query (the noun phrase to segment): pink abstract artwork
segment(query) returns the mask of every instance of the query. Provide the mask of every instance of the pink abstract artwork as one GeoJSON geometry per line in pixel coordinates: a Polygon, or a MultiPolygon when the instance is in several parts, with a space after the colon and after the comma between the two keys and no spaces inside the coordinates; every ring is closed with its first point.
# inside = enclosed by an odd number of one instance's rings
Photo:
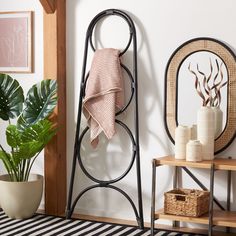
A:
{"type": "Polygon", "coordinates": [[[0,71],[5,72],[20,72],[22,73],[27,72],[31,72],[32,69],[31,62],[31,12],[17,12],[15,13],[0,13],[0,71]]]}

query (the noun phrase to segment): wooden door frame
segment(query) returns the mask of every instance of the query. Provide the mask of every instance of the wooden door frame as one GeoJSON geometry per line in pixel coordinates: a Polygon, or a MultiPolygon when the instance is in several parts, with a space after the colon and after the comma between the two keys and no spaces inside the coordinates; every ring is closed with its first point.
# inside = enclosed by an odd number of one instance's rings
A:
{"type": "Polygon", "coordinates": [[[45,177],[45,214],[58,215],[64,214],[66,205],[66,197],[67,193],[66,180],[66,116],[66,0],[39,0],[44,9],[44,79],[56,79],[58,83],[58,105],[52,119],[58,126],[58,132],[54,139],[46,146],[44,155],[45,157],[44,173],[45,177]]]}

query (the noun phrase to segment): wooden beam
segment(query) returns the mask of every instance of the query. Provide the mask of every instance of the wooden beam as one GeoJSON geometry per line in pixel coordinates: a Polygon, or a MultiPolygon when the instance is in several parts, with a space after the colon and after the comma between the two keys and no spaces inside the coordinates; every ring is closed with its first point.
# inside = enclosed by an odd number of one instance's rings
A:
{"type": "Polygon", "coordinates": [[[55,11],[56,0],[40,0],[41,4],[43,7],[45,11],[45,12],[49,14],[50,13],[54,13],[55,11]]]}
{"type": "Polygon", "coordinates": [[[55,2],[56,11],[52,14],[48,14],[44,11],[44,79],[56,79],[58,83],[58,106],[52,119],[58,126],[58,132],[56,136],[52,141],[45,149],[45,210],[46,214],[59,215],[65,211],[66,201],[66,45],[66,0],[58,0],[55,2]]]}

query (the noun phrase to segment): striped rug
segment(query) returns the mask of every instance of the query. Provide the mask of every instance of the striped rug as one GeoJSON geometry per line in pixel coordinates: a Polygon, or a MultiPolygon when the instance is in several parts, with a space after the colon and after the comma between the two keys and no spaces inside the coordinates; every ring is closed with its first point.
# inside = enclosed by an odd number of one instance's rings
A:
{"type": "MultiPolygon", "coordinates": [[[[150,229],[146,228],[143,231],[138,228],[125,225],[112,224],[99,222],[95,222],[80,220],[66,220],[63,218],[55,217],[51,216],[47,216],[39,214],[29,219],[23,220],[16,220],[10,219],[6,216],[2,210],[0,210],[0,236],[150,236],[150,229]]],[[[155,236],[187,236],[191,234],[182,234],[175,232],[170,232],[159,230],[157,230],[155,236]]]]}

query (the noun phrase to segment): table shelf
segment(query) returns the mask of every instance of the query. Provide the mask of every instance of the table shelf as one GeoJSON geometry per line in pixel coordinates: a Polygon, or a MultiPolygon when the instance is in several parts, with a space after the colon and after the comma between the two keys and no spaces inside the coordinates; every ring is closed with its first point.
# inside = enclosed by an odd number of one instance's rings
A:
{"type": "Polygon", "coordinates": [[[212,230],[213,226],[220,226],[227,227],[227,232],[229,232],[231,227],[236,227],[236,212],[230,211],[231,173],[232,171],[236,171],[236,159],[228,158],[216,158],[213,160],[197,162],[191,162],[184,160],[179,160],[172,156],[164,156],[166,157],[154,158],[153,160],[152,183],[152,196],[151,219],[151,235],[154,236],[154,221],[158,219],[164,219],[173,221],[173,226],[178,225],[178,222],[183,222],[196,223],[208,225],[208,235],[212,236],[212,230]],[[208,170],[210,175],[209,182],[209,190],[210,194],[209,207],[209,213],[204,215],[200,217],[190,217],[173,215],[165,214],[163,210],[156,211],[155,206],[156,184],[156,168],[163,165],[166,165],[175,167],[175,172],[173,180],[173,187],[177,189],[178,183],[178,168],[183,169],[203,190],[207,190],[207,187],[200,182],[188,168],[199,168],[208,170]],[[228,175],[226,189],[227,187],[227,208],[223,207],[220,203],[214,196],[214,174],[216,170],[222,170],[227,171],[228,175]],[[221,210],[213,210],[213,202],[214,201],[221,210]]]}
{"type": "Polygon", "coordinates": [[[229,170],[236,171],[236,159],[232,159],[218,158],[215,159],[210,161],[192,162],[184,160],[178,160],[173,157],[175,156],[165,156],[167,157],[163,157],[155,159],[154,159],[156,166],[160,165],[179,166],[189,167],[206,169],[210,169],[213,163],[214,165],[214,169],[217,170],[229,170]]]}
{"type": "MultiPolygon", "coordinates": [[[[197,217],[181,216],[175,215],[165,214],[163,209],[161,209],[155,212],[155,220],[160,219],[162,219],[186,222],[191,223],[196,223],[209,225],[209,215],[207,214],[202,215],[204,216],[197,217]]],[[[226,211],[214,210],[213,213],[213,225],[217,226],[232,227],[236,227],[236,212],[230,211],[226,211]]]]}

